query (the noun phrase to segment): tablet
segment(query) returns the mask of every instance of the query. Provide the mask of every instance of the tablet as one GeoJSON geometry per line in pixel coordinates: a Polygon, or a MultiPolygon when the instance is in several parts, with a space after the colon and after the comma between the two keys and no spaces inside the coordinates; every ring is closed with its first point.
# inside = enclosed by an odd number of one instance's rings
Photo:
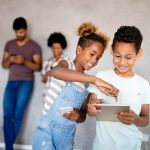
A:
{"type": "Polygon", "coordinates": [[[129,112],[130,108],[128,105],[120,104],[97,104],[93,105],[98,109],[98,108],[102,108],[100,109],[103,110],[96,115],[96,120],[99,121],[119,121],[115,115],[121,112],[129,112]]]}

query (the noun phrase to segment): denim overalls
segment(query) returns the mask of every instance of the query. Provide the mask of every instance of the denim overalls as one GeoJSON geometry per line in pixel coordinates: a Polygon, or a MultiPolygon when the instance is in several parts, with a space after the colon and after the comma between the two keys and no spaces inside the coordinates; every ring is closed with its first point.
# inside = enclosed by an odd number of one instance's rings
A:
{"type": "Polygon", "coordinates": [[[73,83],[66,83],[66,85],[65,85],[53,104],[49,110],[46,115],[43,115],[40,117],[39,124],[36,129],[35,134],[33,140],[33,150],[71,150],[73,149],[75,130],[75,126],[78,122],[71,121],[61,116],[61,114],[59,108],[64,107],[82,108],[81,107],[87,94],[87,90],[86,89],[82,89],[78,86],[73,83]]]}

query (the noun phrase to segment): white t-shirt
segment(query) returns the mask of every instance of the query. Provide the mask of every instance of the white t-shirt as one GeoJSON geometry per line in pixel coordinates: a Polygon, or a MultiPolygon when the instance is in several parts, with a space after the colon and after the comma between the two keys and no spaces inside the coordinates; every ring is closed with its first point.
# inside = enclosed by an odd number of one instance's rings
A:
{"type": "MultiPolygon", "coordinates": [[[[104,101],[104,103],[114,103],[127,104],[129,105],[131,110],[133,110],[136,114],[140,115],[141,109],[142,104],[150,104],[150,87],[148,81],[136,74],[133,77],[129,78],[124,78],[117,75],[114,71],[115,70],[107,70],[105,71],[98,72],[96,76],[104,80],[118,88],[120,91],[118,97],[118,101],[117,103],[114,97],[112,97],[108,96],[100,92],[95,85],[91,84],[90,83],[89,89],[88,87],[89,92],[97,94],[97,98],[102,98],[104,101]]],[[[142,138],[143,138],[142,133],[138,130],[137,126],[133,124],[131,125],[127,125],[120,122],[119,122],[98,121],[97,120],[96,127],[96,134],[93,145],[93,150],[111,150],[109,149],[116,150],[140,150],[142,138]]]]}

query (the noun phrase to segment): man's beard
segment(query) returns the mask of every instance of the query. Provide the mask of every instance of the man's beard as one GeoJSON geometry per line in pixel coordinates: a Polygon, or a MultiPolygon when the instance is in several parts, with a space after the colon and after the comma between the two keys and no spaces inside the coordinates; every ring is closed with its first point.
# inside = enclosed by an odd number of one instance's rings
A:
{"type": "Polygon", "coordinates": [[[18,36],[17,39],[18,41],[22,41],[27,37],[23,36],[25,37],[18,36]]]}

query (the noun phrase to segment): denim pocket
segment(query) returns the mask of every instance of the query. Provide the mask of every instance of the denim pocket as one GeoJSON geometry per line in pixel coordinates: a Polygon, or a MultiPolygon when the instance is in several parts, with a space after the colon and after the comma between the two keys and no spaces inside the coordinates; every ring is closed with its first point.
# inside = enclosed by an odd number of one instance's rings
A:
{"type": "Polygon", "coordinates": [[[78,108],[81,106],[84,100],[84,96],[79,92],[73,92],[75,93],[70,95],[69,93],[68,95],[66,94],[65,93],[62,97],[64,101],[65,99],[66,105],[71,106],[78,108]]]}
{"type": "Polygon", "coordinates": [[[87,92],[85,91],[87,90],[81,90],[81,89],[79,90],[77,86],[71,84],[66,86],[65,86],[59,96],[58,95],[59,102],[61,101],[61,105],[60,103],[58,105],[62,107],[69,107],[80,108],[82,104],[84,101],[85,96],[87,92]]]}

